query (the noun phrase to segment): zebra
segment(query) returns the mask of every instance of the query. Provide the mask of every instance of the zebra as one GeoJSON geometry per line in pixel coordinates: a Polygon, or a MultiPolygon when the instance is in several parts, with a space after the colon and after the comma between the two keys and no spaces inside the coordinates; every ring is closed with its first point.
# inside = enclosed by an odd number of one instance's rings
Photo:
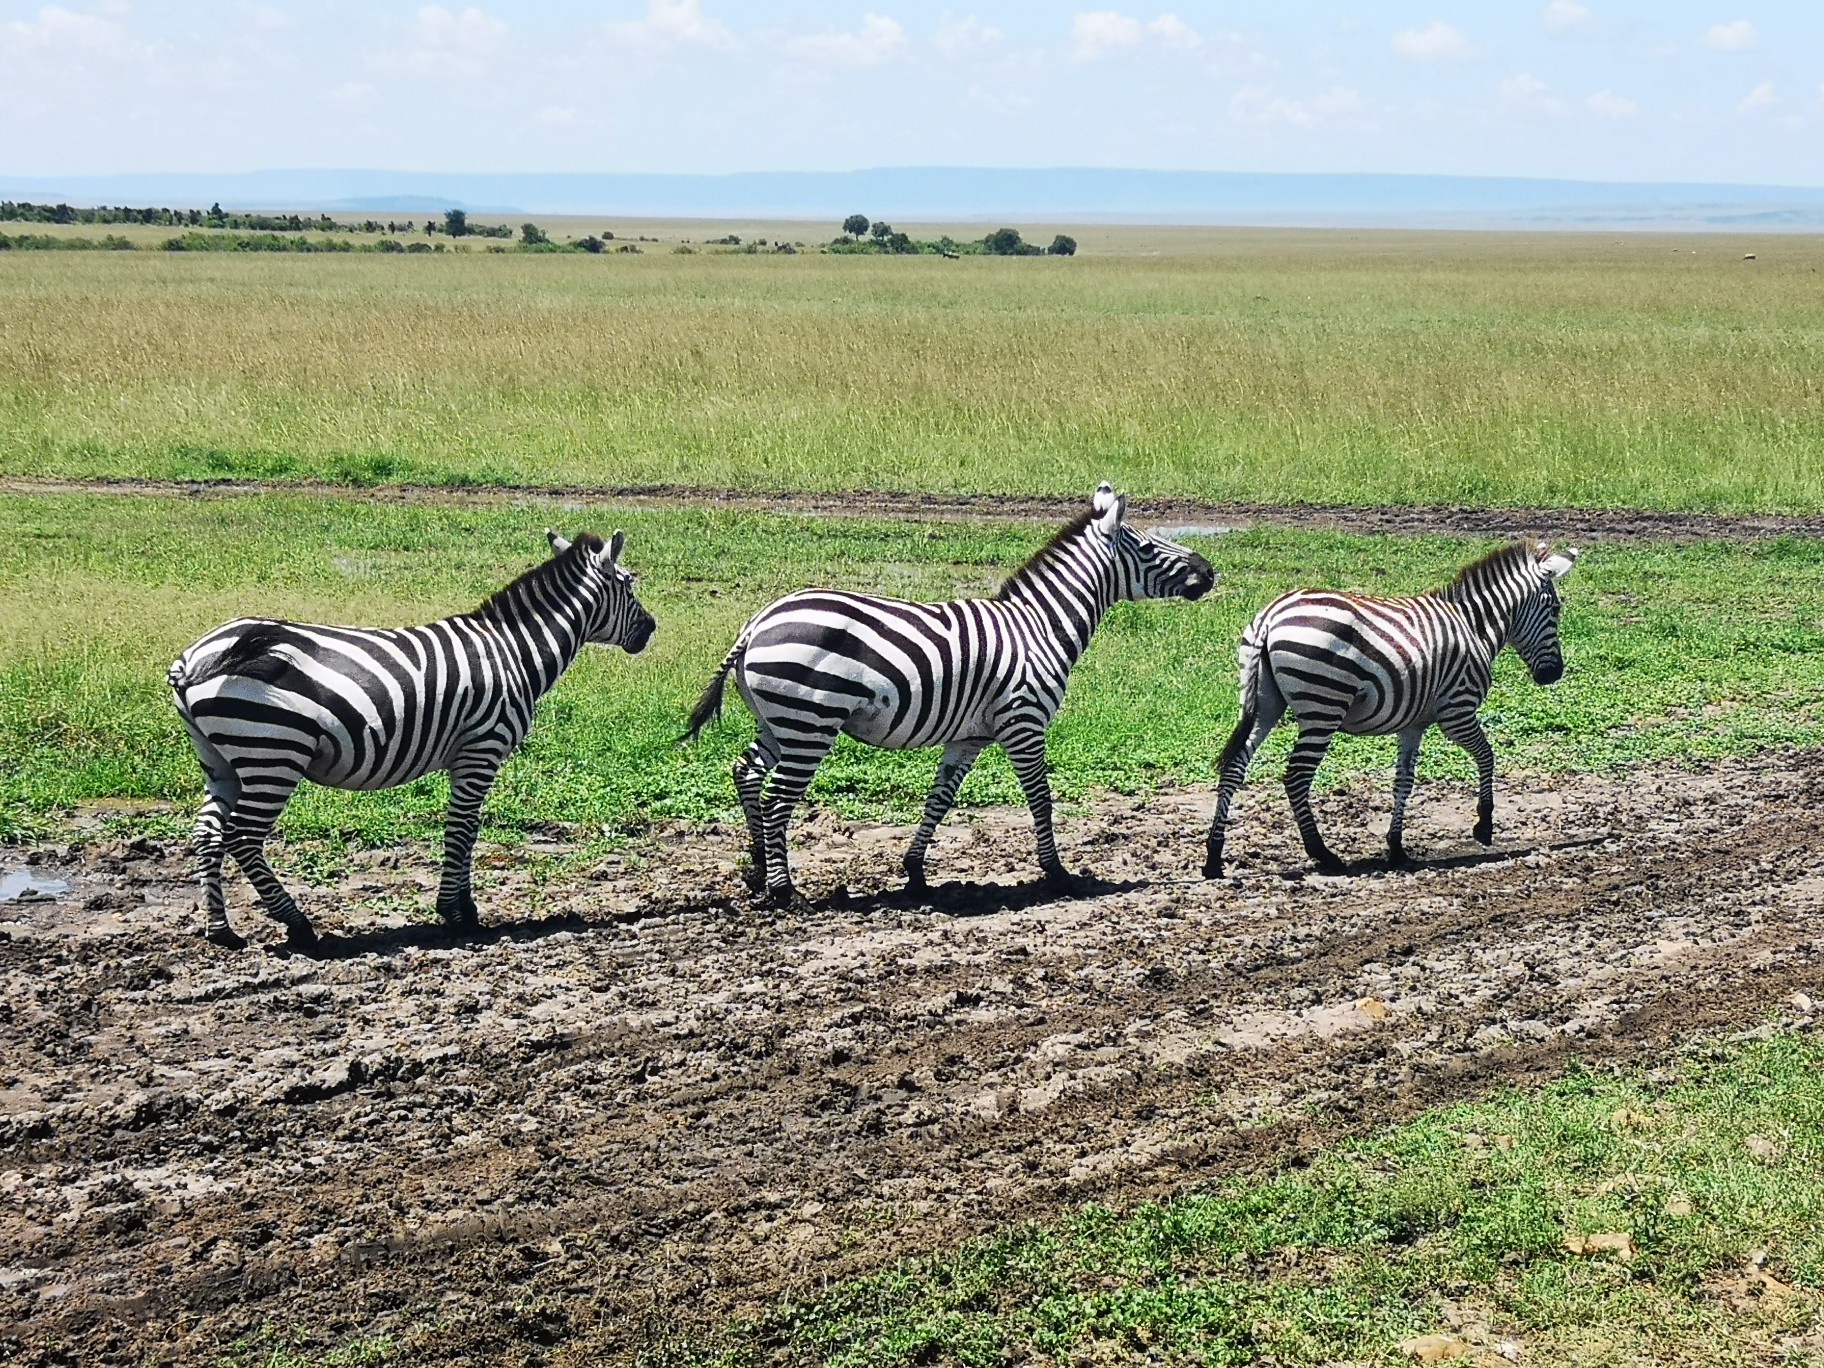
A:
{"type": "Polygon", "coordinates": [[[361,629],[243,617],[197,639],[170,667],[168,682],[205,774],[207,796],[194,828],[193,851],[206,905],[205,939],[232,950],[245,944],[228,923],[222,881],[223,856],[231,854],[257,890],[267,914],[287,926],[289,948],[310,954],[317,946],[316,932],[265,861],[263,844],[301,779],[349,790],[379,790],[447,769],[450,791],[437,911],[451,929],[475,929],[478,915],[471,891],[471,859],[482,803],[504,761],[528,734],[536,701],[554,685],[587,642],[620,646],[632,655],[644,650],[655,629],[654,619],[633,595],[634,575],[619,564],[625,535],[564,537],[546,530],[553,555],[494,594],[473,611],[409,629],[361,629]]]}
{"type": "Polygon", "coordinates": [[[1579,551],[1553,554],[1548,543],[1515,543],[1496,550],[1463,569],[1449,586],[1413,597],[1377,598],[1315,590],[1289,592],[1265,608],[1244,632],[1239,648],[1241,716],[1219,759],[1220,785],[1206,847],[1205,878],[1221,878],[1228,809],[1257,749],[1289,709],[1300,730],[1283,781],[1305,849],[1321,873],[1341,873],[1345,867],[1324,844],[1309,802],[1312,781],[1334,733],[1399,736],[1388,851],[1393,866],[1404,867],[1403,820],[1423,735],[1433,723],[1475,760],[1479,776],[1474,839],[1486,846],[1493,841],[1494,750],[1476,715],[1490,689],[1493,660],[1511,644],[1539,685],[1552,685],[1563,676],[1558,583],[1573,567],[1579,551]]]}
{"type": "Polygon", "coordinates": [[[1032,814],[1040,866],[1054,885],[1072,882],[1056,850],[1045,756],[1045,731],[1062,703],[1068,676],[1105,613],[1116,601],[1203,597],[1216,577],[1202,555],[1125,525],[1127,498],[1103,482],[1087,508],[1006,580],[993,598],[922,604],[871,595],[814,589],[787,595],[748,621],[689,716],[687,741],[719,714],[729,673],[759,726],[757,738],[732,768],[751,843],[753,884],[773,906],[804,906],[792,883],[786,847],[786,826],[819,765],[842,733],[881,748],[908,749],[943,744],[943,754],[916,833],[902,863],[910,892],[924,889],[925,852],[968,772],[988,745],[999,743],[1011,762],[1032,814]]]}

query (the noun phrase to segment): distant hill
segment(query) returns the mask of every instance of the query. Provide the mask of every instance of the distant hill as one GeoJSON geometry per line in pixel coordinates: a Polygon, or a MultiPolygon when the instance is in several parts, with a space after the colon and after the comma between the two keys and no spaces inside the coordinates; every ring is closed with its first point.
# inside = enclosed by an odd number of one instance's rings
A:
{"type": "Polygon", "coordinates": [[[854,212],[909,221],[1023,219],[1248,224],[1824,230],[1824,187],[1611,182],[1409,175],[1329,175],[1156,171],[1082,168],[1018,169],[927,167],[834,172],[743,173],[727,175],[474,173],[393,172],[370,170],[280,170],[211,175],[185,173],[66,177],[0,176],[0,195],[16,199],[186,207],[218,201],[234,209],[433,211],[458,207],[480,212],[655,217],[836,218],[854,212]]]}

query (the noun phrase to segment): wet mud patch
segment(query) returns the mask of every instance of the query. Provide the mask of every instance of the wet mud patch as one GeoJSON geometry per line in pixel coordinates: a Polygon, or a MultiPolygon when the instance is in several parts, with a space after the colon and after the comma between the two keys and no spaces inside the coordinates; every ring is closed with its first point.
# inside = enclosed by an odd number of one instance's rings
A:
{"type": "Polygon", "coordinates": [[[179,849],[147,841],[17,851],[48,897],[1,905],[0,1348],[23,1362],[200,1361],[272,1325],[321,1346],[389,1333],[418,1361],[544,1361],[563,1348],[613,1359],[799,1289],[1020,1219],[1049,1219],[1089,1198],[1124,1204],[1276,1164],[1435,1103],[1556,1076],[1573,1057],[1598,1067],[1632,1061],[1710,1030],[1753,1029],[1799,992],[1824,1002],[1823,755],[1797,753],[1689,770],[1503,782],[1494,851],[1468,840],[1472,795],[1455,783],[1421,786],[1408,821],[1416,872],[1378,870],[1387,785],[1364,782],[1320,800],[1326,830],[1361,873],[1308,876],[1277,784],[1258,781],[1239,803],[1228,880],[1199,878],[1208,792],[1105,799],[1060,817],[1065,859],[1096,882],[1062,900],[1038,885],[1025,813],[993,809],[944,827],[928,862],[932,893],[908,898],[895,875],[908,831],[813,814],[795,833],[807,914],[756,913],[738,875],[738,831],[662,826],[621,852],[587,860],[559,845],[490,853],[481,935],[452,941],[421,917],[436,870],[417,850],[367,852],[335,886],[300,890],[331,951],[322,959],[285,958],[241,885],[230,911],[255,944],[234,954],[204,944],[179,849]]]}

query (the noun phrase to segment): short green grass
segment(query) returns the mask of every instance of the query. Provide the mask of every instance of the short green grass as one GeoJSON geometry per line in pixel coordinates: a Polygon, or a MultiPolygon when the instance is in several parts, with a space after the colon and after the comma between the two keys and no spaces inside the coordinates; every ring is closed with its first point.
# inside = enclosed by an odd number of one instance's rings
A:
{"type": "MultiPolygon", "coordinates": [[[[529,742],[506,770],[486,809],[494,838],[560,822],[589,837],[659,817],[705,818],[733,811],[727,764],[753,733],[738,699],[697,746],[675,747],[685,714],[746,617],[780,593],[817,583],[928,598],[987,592],[1047,535],[1035,525],[886,523],[709,511],[651,512],[553,505],[428,507],[300,494],[213,500],[87,496],[10,497],[0,502],[0,810],[15,829],[86,804],[123,800],[195,804],[201,780],[162,679],[182,646],[219,622],[245,613],[376,624],[416,622],[469,607],[543,554],[542,526],[629,530],[628,557],[661,630],[642,657],[592,649],[545,703],[529,742]]],[[[1504,785],[1526,772],[1602,769],[1637,760],[1713,757],[1824,739],[1824,544],[1786,539],[1753,545],[1596,548],[1566,584],[1568,677],[1553,690],[1536,689],[1509,654],[1485,713],[1500,750],[1504,785]]],[[[1397,593],[1438,585],[1488,543],[1257,530],[1201,542],[1223,579],[1204,602],[1119,606],[1078,669],[1049,747],[1057,788],[1066,797],[1208,780],[1235,715],[1234,644],[1247,618],[1283,589],[1308,583],[1397,593]]],[[[389,793],[352,795],[306,788],[285,817],[290,835],[374,842],[428,836],[440,819],[444,782],[433,778],[389,793]]],[[[935,766],[931,753],[887,753],[844,742],[821,773],[814,795],[856,813],[915,813],[935,766]]],[[[1391,765],[1390,742],[1340,740],[1325,771],[1333,778],[1391,765]]],[[[1017,786],[997,752],[969,780],[964,803],[1018,802],[1017,786]]],[[[1434,735],[1423,754],[1426,774],[1468,777],[1468,762],[1434,735]]],[[[1291,735],[1283,729],[1257,769],[1275,775],[1291,735]]]]}
{"type": "Polygon", "coordinates": [[[932,1257],[902,1260],[877,1274],[784,1300],[717,1333],[649,1350],[645,1364],[729,1368],[782,1363],[874,1368],[941,1363],[987,1368],[1014,1363],[1276,1365],[1409,1362],[1397,1346],[1409,1336],[1455,1332],[1487,1364],[1505,1340],[1527,1364],[1822,1364],[1824,1352],[1824,1045],[1815,1034],[1764,1032],[1761,1038],[1695,1047],[1674,1067],[1616,1077],[1577,1071],[1535,1094],[1513,1093],[1433,1111],[1371,1139],[1325,1148],[1307,1168],[1229,1181],[1125,1213],[1088,1206],[1058,1225],[1020,1227],[932,1257]],[[1626,1235],[1633,1258],[1571,1253],[1566,1237],[1626,1235]]]}
{"type": "Polygon", "coordinates": [[[696,256],[309,258],[151,253],[9,253],[0,263],[0,475],[621,486],[652,483],[753,488],[1078,493],[1107,476],[1154,494],[1243,501],[1554,504],[1786,511],[1824,510],[1824,239],[1084,229],[1084,255],[1066,260],[696,256]]]}

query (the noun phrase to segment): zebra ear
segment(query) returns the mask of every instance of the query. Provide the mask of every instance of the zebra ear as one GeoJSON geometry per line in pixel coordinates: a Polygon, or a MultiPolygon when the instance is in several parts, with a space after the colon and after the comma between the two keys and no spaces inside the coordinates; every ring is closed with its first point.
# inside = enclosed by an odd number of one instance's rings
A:
{"type": "Polygon", "coordinates": [[[545,533],[554,555],[561,555],[569,549],[571,545],[570,540],[562,536],[553,529],[546,528],[545,533]]]}
{"type": "Polygon", "coordinates": [[[1116,496],[1112,486],[1108,481],[1100,483],[1092,498],[1092,511],[1098,518],[1105,514],[1114,504],[1116,496]]]}
{"type": "Polygon", "coordinates": [[[1572,569],[1580,553],[1577,548],[1570,548],[1565,553],[1548,555],[1541,564],[1542,571],[1550,579],[1557,580],[1568,574],[1572,569]]]}
{"type": "Polygon", "coordinates": [[[1104,536],[1113,537],[1124,519],[1128,496],[1124,495],[1113,496],[1105,509],[1099,511],[1099,515],[1095,521],[1096,528],[1104,536]]]}
{"type": "Polygon", "coordinates": [[[625,536],[624,531],[617,529],[612,535],[605,550],[605,558],[608,565],[613,566],[617,564],[624,548],[625,536]]]}

